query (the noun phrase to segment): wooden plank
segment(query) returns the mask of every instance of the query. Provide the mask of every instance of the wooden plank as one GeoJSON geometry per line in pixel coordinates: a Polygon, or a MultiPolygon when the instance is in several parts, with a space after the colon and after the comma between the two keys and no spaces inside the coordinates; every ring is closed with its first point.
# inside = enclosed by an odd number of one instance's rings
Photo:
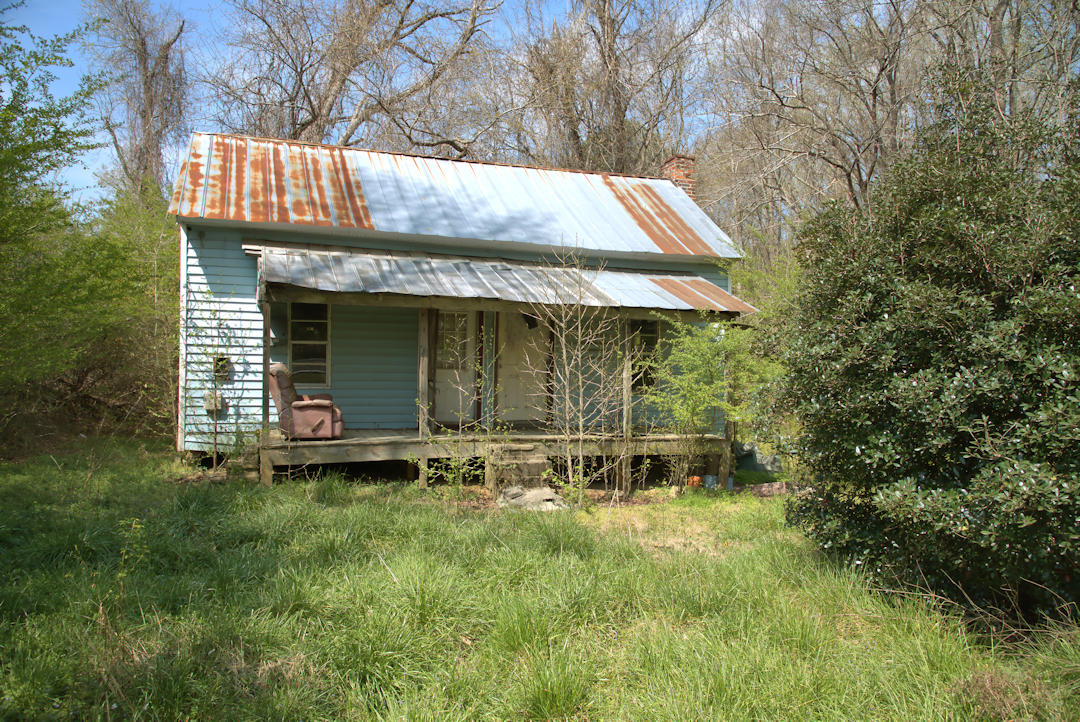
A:
{"type": "Polygon", "coordinates": [[[490,452],[484,458],[484,473],[485,487],[494,495],[497,491],[497,467],[490,452]]]}
{"type": "Polygon", "coordinates": [[[633,397],[632,390],[632,341],[628,319],[623,319],[620,323],[620,330],[623,360],[622,369],[622,434],[625,445],[625,451],[620,458],[617,479],[617,486],[625,495],[631,491],[631,476],[632,406],[633,397]]]}
{"type": "MultiPolygon", "coordinates": [[[[418,444],[419,438],[414,430],[363,430],[347,429],[344,438],[331,440],[288,441],[276,430],[272,430],[266,448],[285,448],[291,446],[315,447],[375,444],[418,444]]],[[[518,430],[499,435],[500,444],[534,445],[546,442],[556,443],[562,441],[562,437],[556,434],[526,430],[518,430]]],[[[464,444],[480,444],[490,440],[485,434],[460,434],[429,436],[429,443],[449,447],[464,444]]],[[[638,434],[633,437],[635,444],[670,442],[678,442],[682,437],[676,434],[664,433],[638,434]]],[[[698,437],[713,447],[725,442],[726,438],[714,433],[698,437]]],[[[583,438],[588,442],[602,442],[606,440],[615,440],[621,437],[586,434],[583,438]]]]}
{"type": "Polygon", "coordinates": [[[268,374],[270,362],[270,345],[271,337],[270,314],[270,304],[264,300],[260,304],[263,317],[262,371],[262,435],[264,439],[270,428],[269,399],[269,387],[268,374]]]}
{"type": "Polygon", "coordinates": [[[438,412],[436,396],[436,373],[437,339],[439,319],[437,309],[429,308],[428,313],[429,321],[427,331],[427,341],[428,353],[426,361],[427,378],[426,387],[428,402],[427,433],[432,433],[436,425],[436,417],[438,412]]]}
{"type": "Polygon", "coordinates": [[[475,399],[474,418],[483,426],[485,422],[484,411],[484,380],[486,376],[485,354],[485,337],[486,331],[484,323],[484,311],[475,312],[476,342],[475,358],[473,360],[474,367],[478,367],[480,371],[474,380],[473,389],[475,399]]]}
{"type": "MultiPolygon", "coordinates": [[[[537,456],[559,456],[562,446],[556,435],[521,435],[501,438],[497,443],[483,437],[462,438],[430,437],[425,441],[407,437],[371,439],[346,439],[324,442],[295,442],[263,446],[260,452],[260,468],[263,472],[274,465],[285,466],[316,464],[419,459],[429,462],[433,459],[459,457],[484,458],[498,452],[496,447],[526,450],[537,456]]],[[[611,456],[625,454],[626,458],[645,455],[672,455],[683,453],[686,444],[673,435],[631,437],[629,442],[617,435],[612,437],[587,439],[582,444],[582,454],[589,456],[611,456]]],[[[728,442],[720,436],[705,438],[703,453],[724,455],[728,442]]]]}
{"type": "Polygon", "coordinates": [[[420,489],[424,489],[428,488],[429,476],[429,459],[425,457],[419,458],[418,469],[418,485],[420,489]]]}
{"type": "Polygon", "coordinates": [[[433,350],[430,343],[429,328],[432,322],[431,317],[433,310],[426,308],[419,310],[418,353],[418,419],[419,437],[423,441],[430,435],[431,403],[429,377],[431,370],[429,359],[433,350]]]}
{"type": "Polygon", "coordinates": [[[273,480],[273,467],[272,454],[269,450],[263,449],[259,455],[259,473],[261,483],[266,486],[272,486],[273,480]]]}
{"type": "Polygon", "coordinates": [[[178,369],[178,400],[177,433],[176,447],[178,452],[186,451],[185,437],[186,433],[186,400],[187,376],[186,372],[188,331],[187,327],[188,301],[188,257],[189,243],[185,226],[181,223],[180,230],[181,237],[180,248],[180,270],[178,332],[179,336],[178,369]]]}

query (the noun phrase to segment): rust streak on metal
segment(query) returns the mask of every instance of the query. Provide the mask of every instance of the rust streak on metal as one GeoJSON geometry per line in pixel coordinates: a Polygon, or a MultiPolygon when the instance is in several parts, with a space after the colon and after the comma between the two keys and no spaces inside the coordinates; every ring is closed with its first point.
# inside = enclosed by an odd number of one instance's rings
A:
{"type": "MultiPolygon", "coordinates": [[[[337,160],[333,150],[328,150],[329,164],[324,173],[326,180],[324,195],[329,208],[333,211],[338,227],[353,227],[353,223],[350,221],[348,205],[342,185],[340,164],[337,160]]],[[[328,219],[333,223],[333,218],[328,215],[328,219]]]]}
{"type": "Polygon", "coordinates": [[[168,214],[180,215],[180,205],[182,201],[186,179],[188,161],[185,159],[182,163],[179,172],[178,179],[174,188],[174,192],[170,204],[168,214]]]}
{"type": "Polygon", "coordinates": [[[671,278],[650,278],[649,280],[664,290],[675,296],[695,309],[721,311],[725,309],[678,280],[671,278]]]}
{"type": "Polygon", "coordinates": [[[250,160],[247,167],[250,178],[248,182],[248,187],[250,195],[250,212],[249,220],[254,223],[265,223],[270,221],[268,201],[270,194],[270,176],[267,144],[261,142],[252,142],[250,160]]]}
{"type": "Polygon", "coordinates": [[[289,152],[289,179],[292,191],[292,223],[310,223],[311,212],[306,167],[306,155],[303,147],[295,147],[290,144],[286,146],[289,152]]]}
{"type": "Polygon", "coordinates": [[[694,254],[710,256],[715,255],[711,248],[704,241],[669,204],[664,201],[654,188],[646,183],[639,183],[641,191],[647,199],[652,211],[663,223],[666,229],[678,238],[678,240],[694,254]]]}
{"type": "Polygon", "coordinates": [[[541,229],[523,228],[524,242],[543,243],[581,233],[601,235],[590,248],[609,244],[612,250],[713,257],[721,252],[711,247],[706,228],[678,213],[683,201],[668,195],[667,184],[608,173],[588,173],[583,183],[546,169],[470,162],[462,166],[454,161],[404,154],[367,152],[349,148],[213,134],[194,135],[169,207],[174,214],[240,222],[374,229],[372,210],[363,191],[368,190],[383,204],[410,203],[405,212],[388,214],[386,232],[397,232],[422,227],[438,233],[472,232],[491,235],[490,240],[517,240],[507,216],[531,205],[537,209],[522,212],[530,218],[551,218],[559,233],[548,238],[541,229]],[[384,186],[361,187],[369,171],[376,182],[387,176],[384,186]],[[624,231],[625,239],[605,227],[611,222],[624,231]],[[589,196],[595,193],[600,207],[593,210],[589,196]],[[522,168],[524,172],[512,174],[505,168],[522,168]],[[401,187],[401,193],[393,193],[394,183],[401,187]],[[618,203],[610,203],[608,192],[618,203]]]}
{"type": "Polygon", "coordinates": [[[340,175],[343,183],[345,197],[352,214],[353,222],[350,227],[359,227],[367,229],[373,229],[373,225],[359,181],[351,175],[343,148],[336,148],[340,175]]]}
{"type": "Polygon", "coordinates": [[[324,172],[322,163],[317,150],[313,149],[310,160],[310,175],[312,192],[312,221],[315,226],[333,226],[332,216],[327,197],[328,184],[324,172]]]}
{"type": "Polygon", "coordinates": [[[603,182],[635,221],[646,233],[656,246],[664,253],[686,255],[692,253],[677,238],[666,232],[644,208],[632,192],[617,185],[608,174],[602,174],[603,182]]]}
{"type": "Polygon", "coordinates": [[[203,157],[193,145],[190,155],[188,166],[188,172],[187,193],[184,200],[188,210],[188,215],[197,215],[197,208],[205,180],[205,176],[203,168],[203,157]]]}
{"type": "Polygon", "coordinates": [[[727,309],[742,314],[755,313],[757,309],[719,287],[705,280],[696,278],[694,279],[687,279],[684,283],[700,293],[707,296],[727,309]]]}
{"type": "Polygon", "coordinates": [[[205,195],[206,199],[204,217],[214,219],[221,219],[226,217],[226,207],[228,192],[228,173],[231,145],[228,140],[216,138],[212,143],[205,195]]]}
{"type": "Polygon", "coordinates": [[[230,219],[247,220],[247,213],[245,207],[245,202],[247,194],[246,189],[250,173],[247,163],[247,147],[244,141],[236,141],[233,145],[233,188],[230,194],[230,201],[227,214],[230,219]]]}
{"type": "Polygon", "coordinates": [[[272,208],[273,212],[271,222],[285,223],[289,221],[289,209],[287,203],[287,196],[285,178],[285,163],[283,155],[286,151],[284,144],[271,144],[274,191],[272,197],[275,202],[272,208]]]}

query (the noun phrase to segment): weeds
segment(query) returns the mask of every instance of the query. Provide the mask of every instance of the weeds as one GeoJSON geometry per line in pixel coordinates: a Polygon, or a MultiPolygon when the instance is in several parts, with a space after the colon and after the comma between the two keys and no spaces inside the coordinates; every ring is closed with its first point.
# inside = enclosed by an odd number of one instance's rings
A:
{"type": "Polygon", "coordinates": [[[1007,647],[989,647],[960,619],[914,597],[891,597],[870,591],[863,578],[825,562],[800,536],[784,529],[778,500],[697,492],[658,504],[551,515],[477,513],[402,484],[356,485],[334,475],[267,488],[238,484],[171,484],[182,473],[166,449],[128,444],[94,448],[92,464],[75,454],[0,466],[0,718],[75,717],[381,719],[987,719],[1008,718],[1075,719],[1080,708],[1080,642],[1075,625],[1060,624],[1007,647]]]}

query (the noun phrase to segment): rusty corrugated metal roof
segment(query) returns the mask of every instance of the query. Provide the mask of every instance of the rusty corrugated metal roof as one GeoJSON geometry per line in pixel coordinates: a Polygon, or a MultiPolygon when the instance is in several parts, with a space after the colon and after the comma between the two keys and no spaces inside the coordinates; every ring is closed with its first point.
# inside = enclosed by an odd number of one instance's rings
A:
{"type": "Polygon", "coordinates": [[[686,194],[669,180],[450,160],[277,140],[195,133],[176,184],[169,211],[183,219],[204,219],[262,226],[311,226],[381,233],[578,248],[590,251],[732,258],[739,257],[730,240],[686,194]]]}
{"type": "Polygon", "coordinates": [[[430,297],[491,299],[528,304],[532,303],[562,305],[578,303],[589,306],[673,310],[701,310],[742,314],[753,312],[754,308],[706,280],[692,275],[662,275],[621,270],[589,269],[520,263],[496,259],[483,259],[393,251],[316,250],[305,248],[266,247],[262,249],[259,271],[261,283],[281,284],[337,293],[395,294],[430,297]]]}

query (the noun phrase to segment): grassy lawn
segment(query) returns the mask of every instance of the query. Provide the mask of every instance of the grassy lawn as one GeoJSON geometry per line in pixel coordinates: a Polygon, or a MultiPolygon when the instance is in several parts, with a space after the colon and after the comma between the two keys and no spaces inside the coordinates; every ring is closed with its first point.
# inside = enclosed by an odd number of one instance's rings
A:
{"type": "Polygon", "coordinates": [[[869,591],[863,578],[830,564],[782,524],[782,500],[696,494],[655,504],[539,516],[470,510],[445,493],[424,494],[407,485],[352,485],[336,479],[276,486],[175,483],[188,473],[162,445],[90,441],[71,452],[0,467],[0,718],[390,719],[922,719],[1077,719],[1080,714],[1080,635],[1073,627],[1044,631],[1014,646],[989,644],[920,600],[890,598],[869,591]]]}

